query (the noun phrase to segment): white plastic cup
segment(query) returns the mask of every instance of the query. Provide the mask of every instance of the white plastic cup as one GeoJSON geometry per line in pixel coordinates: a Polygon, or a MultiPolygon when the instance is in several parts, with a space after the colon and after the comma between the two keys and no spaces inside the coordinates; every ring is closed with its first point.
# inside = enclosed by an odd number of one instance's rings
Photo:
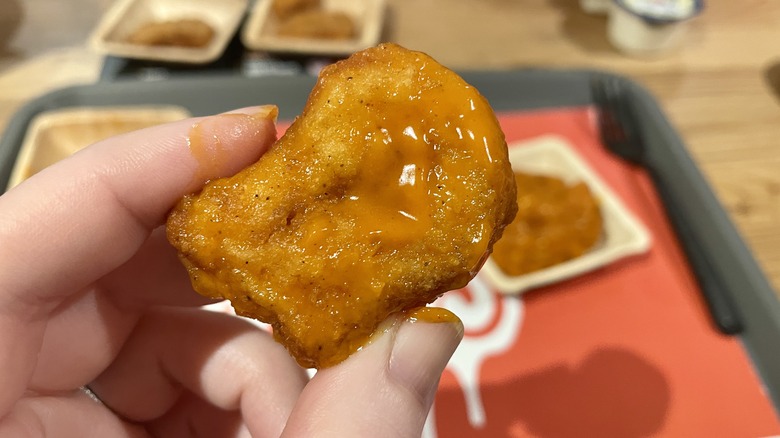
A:
{"type": "Polygon", "coordinates": [[[610,8],[607,29],[609,41],[619,50],[630,55],[651,55],[669,51],[680,46],[686,32],[686,22],[651,23],[613,3],[610,8]]]}
{"type": "Polygon", "coordinates": [[[606,15],[609,11],[611,0],[580,0],[580,4],[582,9],[587,13],[592,14],[597,14],[606,15]]]}
{"type": "Polygon", "coordinates": [[[701,8],[701,4],[697,4],[687,15],[672,19],[644,16],[630,10],[624,5],[619,4],[617,0],[613,0],[610,5],[607,34],[610,41],[617,49],[629,55],[644,56],[659,54],[670,51],[679,47],[685,38],[688,26],[688,19],[697,14],[701,8]]]}

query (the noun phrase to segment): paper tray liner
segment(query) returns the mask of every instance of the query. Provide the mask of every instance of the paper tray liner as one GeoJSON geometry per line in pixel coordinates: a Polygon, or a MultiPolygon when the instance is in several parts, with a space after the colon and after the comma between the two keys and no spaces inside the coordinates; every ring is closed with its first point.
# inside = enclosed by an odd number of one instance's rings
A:
{"type": "MultiPolygon", "coordinates": [[[[653,244],[647,253],[622,259],[597,270],[516,296],[501,295],[481,273],[465,288],[447,293],[433,305],[449,308],[463,320],[465,337],[443,374],[434,403],[423,432],[422,438],[490,437],[733,437],[766,437],[780,434],[780,423],[765,389],[738,337],[721,335],[712,323],[694,278],[649,178],[643,170],[612,155],[600,144],[594,108],[581,107],[500,113],[498,118],[509,144],[554,134],[566,140],[651,232],[653,244]]],[[[280,136],[289,124],[279,124],[280,136]]]]}
{"type": "Polygon", "coordinates": [[[552,133],[567,139],[653,234],[653,246],[648,253],[616,262],[599,270],[519,296],[505,296],[495,293],[480,275],[464,289],[446,294],[437,304],[449,307],[464,320],[465,338],[443,376],[423,437],[552,437],[579,436],[618,437],[663,436],[768,436],[780,433],[780,423],[739,338],[720,335],[711,322],[692,275],[650,181],[643,171],[611,155],[600,143],[592,108],[572,108],[533,112],[504,113],[498,117],[510,143],[552,133]]]}

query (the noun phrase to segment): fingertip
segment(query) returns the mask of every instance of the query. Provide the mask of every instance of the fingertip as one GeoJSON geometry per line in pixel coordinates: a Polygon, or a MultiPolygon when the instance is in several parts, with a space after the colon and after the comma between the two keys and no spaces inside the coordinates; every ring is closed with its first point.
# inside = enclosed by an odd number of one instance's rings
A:
{"type": "Polygon", "coordinates": [[[225,115],[248,115],[257,118],[270,120],[276,123],[278,118],[278,107],[275,105],[263,105],[259,106],[255,106],[245,107],[228,111],[221,114],[225,115]]]}
{"type": "Polygon", "coordinates": [[[414,312],[410,314],[393,315],[378,328],[370,343],[340,364],[319,371],[304,390],[286,427],[284,436],[310,436],[315,433],[319,436],[372,436],[377,437],[420,436],[435,394],[441,374],[463,336],[462,323],[453,315],[440,322],[433,322],[421,315],[430,311],[414,312]]]}
{"type": "Polygon", "coordinates": [[[458,337],[462,338],[464,330],[463,323],[457,315],[451,311],[445,308],[428,306],[407,310],[404,314],[406,320],[412,323],[420,322],[433,323],[444,323],[451,324],[458,333],[458,337]]]}
{"type": "Polygon", "coordinates": [[[197,189],[210,180],[233,175],[245,167],[258,160],[276,140],[275,122],[278,112],[276,106],[260,106],[241,109],[204,118],[193,124],[187,135],[186,141],[190,155],[194,160],[196,167],[192,184],[197,189]]]}
{"type": "Polygon", "coordinates": [[[429,406],[435,394],[441,374],[458,346],[463,336],[463,326],[460,320],[456,318],[442,321],[408,320],[401,324],[395,337],[388,362],[388,377],[417,396],[423,405],[429,406]]]}

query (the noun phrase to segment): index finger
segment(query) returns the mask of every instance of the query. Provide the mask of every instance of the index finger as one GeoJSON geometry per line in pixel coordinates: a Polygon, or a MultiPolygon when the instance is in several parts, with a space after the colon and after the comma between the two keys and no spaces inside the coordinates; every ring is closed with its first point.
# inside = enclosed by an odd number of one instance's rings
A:
{"type": "Polygon", "coordinates": [[[62,297],[87,285],[121,264],[134,254],[153,229],[164,222],[166,214],[181,197],[198,189],[207,180],[233,174],[257,159],[272,142],[276,133],[273,126],[274,107],[255,108],[256,115],[230,114],[182,121],[125,134],[96,144],[49,168],[0,197],[0,239],[3,243],[0,260],[6,275],[0,276],[0,304],[10,304],[9,300],[37,305],[52,298],[62,297]],[[40,275],[30,275],[32,269],[40,275]]]}
{"type": "Polygon", "coordinates": [[[275,138],[275,107],[261,107],[230,114],[188,120],[138,131],[100,142],[41,172],[0,197],[0,284],[0,369],[4,370],[0,385],[0,416],[23,391],[34,368],[48,314],[70,296],[128,260],[145,241],[152,229],[163,223],[167,212],[183,195],[195,191],[207,180],[232,174],[258,159],[275,138]]]}

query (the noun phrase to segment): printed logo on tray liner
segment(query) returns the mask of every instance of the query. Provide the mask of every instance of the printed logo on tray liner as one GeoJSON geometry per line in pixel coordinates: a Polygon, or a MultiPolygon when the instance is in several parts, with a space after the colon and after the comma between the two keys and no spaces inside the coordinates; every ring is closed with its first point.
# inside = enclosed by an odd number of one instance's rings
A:
{"type": "MultiPolygon", "coordinates": [[[[503,297],[495,294],[479,274],[465,288],[447,293],[432,304],[435,306],[447,308],[460,317],[464,325],[464,338],[448,364],[446,369],[451,372],[463,393],[467,411],[462,414],[467,416],[469,424],[475,429],[481,429],[486,426],[488,419],[484,406],[480,390],[480,374],[483,362],[488,358],[501,355],[512,347],[520,332],[524,314],[523,301],[518,297],[503,297]]],[[[424,438],[437,438],[436,418],[436,406],[433,406],[428,416],[422,436],[424,438]]]]}

